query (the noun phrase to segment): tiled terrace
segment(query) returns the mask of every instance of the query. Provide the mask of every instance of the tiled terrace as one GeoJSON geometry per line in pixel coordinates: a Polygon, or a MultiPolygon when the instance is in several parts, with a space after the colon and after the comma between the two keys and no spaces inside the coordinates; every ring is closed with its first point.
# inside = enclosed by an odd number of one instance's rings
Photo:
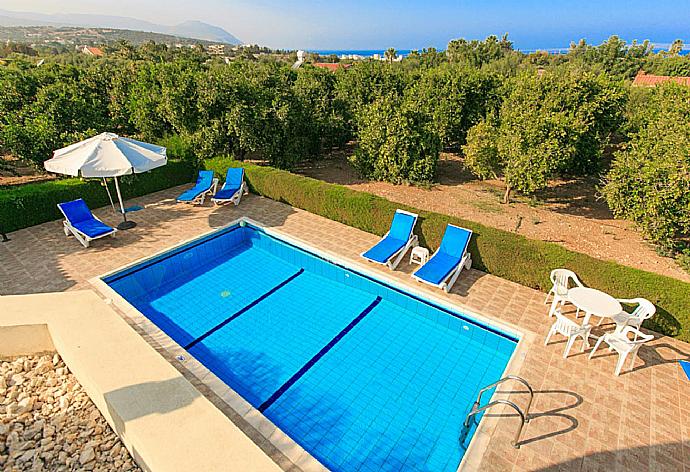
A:
{"type": "MultiPolygon", "coordinates": [[[[542,293],[475,270],[462,274],[451,295],[433,293],[467,309],[516,326],[526,334],[526,355],[514,373],[526,378],[536,390],[531,420],[523,432],[521,449],[513,449],[510,444],[518,421],[508,415],[498,419],[479,466],[480,470],[553,470],[690,471],[690,384],[676,361],[690,358],[690,345],[663,336],[643,348],[632,372],[626,371],[618,378],[612,374],[616,357],[603,350],[592,361],[576,350],[567,361],[561,358],[564,345],[561,338],[544,347],[543,340],[550,324],[542,293]]],[[[96,242],[87,249],[63,235],[60,222],[51,222],[12,233],[10,242],[0,244],[0,295],[88,289],[91,278],[226,224],[242,215],[360,264],[358,254],[376,241],[377,237],[280,203],[254,196],[245,197],[239,207],[192,207],[173,203],[180,189],[171,189],[131,201],[146,208],[130,216],[140,224],[136,228],[96,242]]],[[[408,275],[411,269],[403,263],[398,272],[385,274],[421,290],[430,290],[412,282],[408,275]]],[[[109,207],[95,212],[106,222],[116,224],[119,218],[109,207]]],[[[510,398],[524,405],[524,395],[514,392],[510,398]]]]}

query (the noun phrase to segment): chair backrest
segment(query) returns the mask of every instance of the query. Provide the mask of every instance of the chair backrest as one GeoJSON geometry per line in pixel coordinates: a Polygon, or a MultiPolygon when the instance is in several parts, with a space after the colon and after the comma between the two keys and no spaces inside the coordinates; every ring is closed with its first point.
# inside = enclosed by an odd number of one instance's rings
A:
{"type": "Polygon", "coordinates": [[[93,215],[83,199],[80,198],[75,200],[58,204],[59,208],[68,220],[73,224],[95,219],[93,215]]]}
{"type": "Polygon", "coordinates": [[[449,224],[448,224],[444,233],[439,250],[451,256],[461,259],[469,244],[470,239],[472,235],[472,231],[464,228],[449,224]]]}
{"type": "Polygon", "coordinates": [[[559,268],[551,271],[550,277],[553,284],[554,291],[559,295],[566,295],[570,287],[571,280],[575,286],[582,286],[582,284],[579,280],[576,274],[572,271],[567,269],[559,268]]]}
{"type": "Polygon", "coordinates": [[[655,305],[648,300],[643,298],[630,299],[629,302],[634,303],[638,305],[635,309],[630,315],[632,317],[643,321],[652,317],[656,313],[656,309],[655,305]]]}
{"type": "Polygon", "coordinates": [[[390,237],[398,240],[407,241],[410,237],[414,228],[418,215],[397,209],[392,221],[389,233],[390,237]]]}
{"type": "Polygon", "coordinates": [[[654,336],[650,334],[645,334],[637,328],[631,326],[627,326],[623,328],[619,334],[621,340],[632,346],[640,345],[654,339],[654,336]],[[632,335],[632,338],[629,336],[632,335]]]}
{"type": "Polygon", "coordinates": [[[238,168],[229,168],[226,175],[226,179],[223,187],[239,188],[242,184],[244,177],[244,169],[240,167],[238,168]]]}
{"type": "Polygon", "coordinates": [[[200,170],[197,179],[195,186],[206,187],[210,187],[212,184],[214,176],[214,171],[210,170],[200,170]]]}
{"type": "Polygon", "coordinates": [[[560,310],[556,310],[554,314],[555,314],[556,318],[555,327],[557,332],[565,336],[570,336],[574,332],[580,330],[582,327],[574,321],[561,314],[560,310]]]}

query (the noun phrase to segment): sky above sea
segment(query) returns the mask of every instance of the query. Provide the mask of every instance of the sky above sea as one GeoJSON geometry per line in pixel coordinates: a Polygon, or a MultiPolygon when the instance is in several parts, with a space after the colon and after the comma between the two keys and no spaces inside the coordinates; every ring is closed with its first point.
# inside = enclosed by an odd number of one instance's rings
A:
{"type": "Polygon", "coordinates": [[[408,0],[253,0],[149,0],[63,0],[1,0],[0,9],[49,13],[80,13],[127,16],[164,24],[175,24],[189,20],[198,20],[220,26],[247,43],[254,43],[276,48],[358,50],[394,47],[401,50],[429,47],[444,49],[451,38],[481,39],[490,34],[501,35],[506,32],[520,50],[563,48],[583,37],[596,45],[614,33],[628,41],[649,39],[662,47],[678,38],[690,41],[690,0],[577,0],[427,0],[423,2],[408,0]]]}

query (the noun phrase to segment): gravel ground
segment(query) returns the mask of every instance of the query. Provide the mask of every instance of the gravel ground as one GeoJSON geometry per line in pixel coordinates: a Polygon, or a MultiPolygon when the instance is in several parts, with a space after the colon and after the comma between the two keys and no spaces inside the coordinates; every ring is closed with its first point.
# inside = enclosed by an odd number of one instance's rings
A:
{"type": "Polygon", "coordinates": [[[0,471],[68,471],[77,470],[100,471],[140,471],[126,449],[58,355],[21,357],[8,362],[0,362],[0,471]]]}

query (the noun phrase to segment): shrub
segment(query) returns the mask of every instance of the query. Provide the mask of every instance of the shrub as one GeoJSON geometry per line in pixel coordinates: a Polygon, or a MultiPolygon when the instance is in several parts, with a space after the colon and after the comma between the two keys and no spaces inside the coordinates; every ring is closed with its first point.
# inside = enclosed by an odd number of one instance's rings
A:
{"type": "Polygon", "coordinates": [[[655,89],[638,119],[639,130],[631,134],[630,141],[622,151],[616,153],[610,170],[606,176],[602,192],[615,216],[635,221],[646,236],[665,250],[676,251],[688,246],[687,239],[690,234],[690,127],[690,88],[674,84],[669,84],[655,89]]]}
{"type": "Polygon", "coordinates": [[[363,176],[373,179],[396,183],[411,182],[428,182],[433,179],[440,150],[440,141],[436,134],[432,132],[426,117],[400,98],[392,95],[388,95],[367,106],[358,113],[358,146],[351,160],[353,164],[363,176]]]}
{"type": "MultiPolygon", "coordinates": [[[[109,199],[100,179],[83,180],[76,177],[12,187],[0,187],[0,225],[5,233],[61,218],[62,216],[56,205],[62,202],[83,198],[91,209],[109,204],[109,199]]],[[[154,170],[148,173],[125,176],[121,179],[121,190],[124,198],[130,198],[139,196],[189,182],[193,179],[194,169],[189,163],[171,161],[165,166],[154,170]]],[[[109,183],[112,192],[112,181],[109,183]]]]}
{"type": "Polygon", "coordinates": [[[252,192],[381,236],[387,231],[396,207],[417,212],[421,216],[416,230],[422,244],[434,249],[438,247],[446,224],[452,223],[471,229],[475,233],[469,247],[475,268],[535,289],[546,291],[552,286],[548,274],[553,268],[566,267],[575,271],[588,286],[600,289],[617,297],[645,297],[657,305],[657,315],[645,323],[646,327],[690,342],[690,284],[668,277],[651,273],[595,258],[568,250],[554,243],[532,240],[516,234],[458,218],[408,207],[368,193],[353,190],[272,168],[240,163],[228,158],[218,158],[205,161],[205,166],[223,176],[229,166],[243,166],[252,192]]]}

